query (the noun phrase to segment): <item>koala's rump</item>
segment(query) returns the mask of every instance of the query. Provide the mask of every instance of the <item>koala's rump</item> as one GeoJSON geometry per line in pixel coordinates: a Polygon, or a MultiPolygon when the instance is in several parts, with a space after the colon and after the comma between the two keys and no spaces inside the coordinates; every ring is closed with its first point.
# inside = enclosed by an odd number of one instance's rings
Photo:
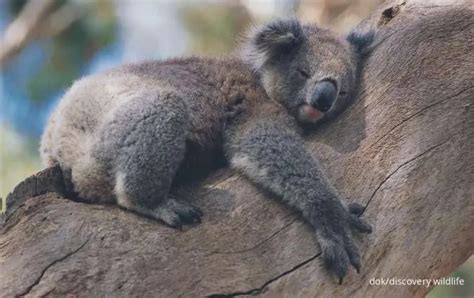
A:
{"type": "MultiPolygon", "coordinates": [[[[214,163],[213,157],[218,152],[223,123],[223,108],[219,106],[216,100],[217,93],[209,87],[178,89],[169,83],[128,73],[106,73],[85,78],[75,83],[65,95],[52,115],[43,136],[41,149],[43,162],[47,165],[59,163],[63,171],[70,171],[75,189],[82,198],[88,198],[93,201],[110,201],[113,196],[114,156],[119,153],[113,150],[114,146],[105,145],[112,137],[119,140],[120,136],[110,136],[110,123],[114,123],[117,111],[127,109],[128,103],[132,101],[139,101],[144,98],[153,99],[158,106],[163,99],[183,102],[187,108],[185,112],[189,120],[189,132],[186,157],[181,173],[190,173],[189,168],[204,168],[214,163]]],[[[145,110],[152,108],[144,106],[145,110]]]]}
{"type": "Polygon", "coordinates": [[[47,167],[58,163],[65,173],[69,173],[77,193],[84,199],[89,199],[95,201],[112,201],[111,169],[109,164],[102,160],[95,154],[96,148],[100,147],[101,137],[101,130],[113,116],[116,109],[140,95],[134,91],[143,89],[137,84],[141,84],[139,79],[128,76],[120,76],[96,75],[79,80],[68,90],[50,117],[49,121],[41,141],[41,153],[43,162],[47,167]]]}

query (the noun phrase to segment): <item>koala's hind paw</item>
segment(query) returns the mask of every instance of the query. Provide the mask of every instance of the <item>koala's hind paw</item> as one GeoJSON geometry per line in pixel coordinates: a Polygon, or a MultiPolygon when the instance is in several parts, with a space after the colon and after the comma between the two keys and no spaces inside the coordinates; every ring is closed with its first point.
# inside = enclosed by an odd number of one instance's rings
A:
{"type": "Polygon", "coordinates": [[[168,199],[167,201],[155,208],[154,213],[155,217],[171,227],[179,229],[182,229],[182,225],[198,223],[202,222],[201,221],[201,217],[203,214],[200,209],[188,203],[183,202],[172,199],[168,199]]]}

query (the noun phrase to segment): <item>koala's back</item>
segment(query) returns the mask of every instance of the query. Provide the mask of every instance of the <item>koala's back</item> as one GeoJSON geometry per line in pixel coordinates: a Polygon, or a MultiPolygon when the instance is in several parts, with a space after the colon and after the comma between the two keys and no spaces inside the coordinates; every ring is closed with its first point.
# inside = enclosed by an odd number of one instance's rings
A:
{"type": "Polygon", "coordinates": [[[93,155],[93,151],[100,141],[101,128],[113,115],[114,111],[122,104],[138,96],[134,90],[140,89],[143,83],[137,78],[129,75],[107,74],[101,74],[84,78],[74,83],[61,100],[51,115],[41,141],[40,153],[44,165],[51,166],[59,164],[63,171],[74,184],[83,197],[88,197],[107,202],[112,200],[111,195],[112,189],[107,176],[110,170],[105,163],[97,160],[93,155]]]}
{"type": "Polygon", "coordinates": [[[248,90],[248,82],[239,82],[239,76],[241,80],[256,81],[239,63],[209,59],[189,58],[160,62],[152,62],[121,66],[104,73],[89,76],[75,82],[63,97],[51,116],[42,139],[41,152],[43,163],[48,166],[58,164],[67,165],[77,160],[94,141],[97,132],[105,122],[110,121],[118,107],[131,101],[145,97],[155,97],[159,100],[158,94],[165,92],[180,96],[186,103],[188,109],[192,111],[191,124],[195,131],[210,131],[208,126],[221,118],[226,100],[232,96],[233,86],[226,86],[226,78],[234,84],[241,85],[240,89],[248,90]],[[237,75],[228,74],[233,70],[237,75]]]}
{"type": "MultiPolygon", "coordinates": [[[[125,137],[110,131],[111,125],[116,119],[116,115],[147,98],[159,104],[163,99],[177,102],[171,103],[169,113],[185,113],[189,120],[190,131],[189,140],[200,148],[209,147],[218,142],[225,115],[227,101],[239,90],[250,90],[257,81],[244,66],[231,60],[222,60],[190,58],[160,62],[153,62],[121,66],[104,73],[87,77],[75,82],[62,99],[51,116],[42,139],[40,150],[43,162],[47,166],[59,164],[65,173],[70,173],[76,191],[83,197],[89,197],[96,201],[111,201],[113,196],[114,176],[115,178],[113,157],[118,153],[103,145],[111,140],[125,137]],[[178,101],[182,101],[183,108],[180,107],[178,101]]],[[[142,109],[150,109],[149,105],[142,109]]]]}
{"type": "Polygon", "coordinates": [[[109,75],[96,75],[84,78],[74,83],[61,100],[56,108],[51,115],[49,121],[42,139],[41,150],[42,161],[45,165],[50,166],[57,164],[67,165],[79,159],[89,147],[97,131],[107,118],[109,114],[113,113],[114,108],[127,101],[132,99],[135,95],[133,91],[138,85],[142,85],[138,78],[134,78],[129,76],[109,75]]]}

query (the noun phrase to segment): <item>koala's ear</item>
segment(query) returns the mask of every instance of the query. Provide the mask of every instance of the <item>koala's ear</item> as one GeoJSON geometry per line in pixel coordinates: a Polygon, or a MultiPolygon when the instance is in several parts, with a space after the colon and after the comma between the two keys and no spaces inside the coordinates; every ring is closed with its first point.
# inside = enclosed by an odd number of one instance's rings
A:
{"type": "Polygon", "coordinates": [[[367,52],[369,48],[369,46],[373,43],[375,36],[375,35],[374,31],[362,32],[355,30],[353,30],[348,34],[346,38],[349,43],[353,46],[358,54],[363,54],[367,52]]]}
{"type": "Polygon", "coordinates": [[[291,19],[287,20],[277,20],[256,28],[249,35],[246,40],[242,53],[242,58],[254,66],[255,71],[259,69],[272,58],[286,53],[302,44],[306,38],[305,37],[302,25],[295,19],[291,19]]]}

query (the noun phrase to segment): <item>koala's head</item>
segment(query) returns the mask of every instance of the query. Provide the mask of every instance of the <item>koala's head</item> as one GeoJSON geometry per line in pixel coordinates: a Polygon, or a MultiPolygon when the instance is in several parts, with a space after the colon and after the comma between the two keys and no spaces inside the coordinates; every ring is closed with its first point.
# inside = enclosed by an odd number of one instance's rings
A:
{"type": "Polygon", "coordinates": [[[357,64],[356,45],[340,37],[329,31],[313,25],[303,26],[296,20],[277,20],[256,29],[249,37],[243,52],[243,58],[253,66],[260,76],[263,86],[270,97],[287,108],[290,113],[301,123],[315,123],[327,118],[343,109],[349,101],[356,83],[357,64]]]}

